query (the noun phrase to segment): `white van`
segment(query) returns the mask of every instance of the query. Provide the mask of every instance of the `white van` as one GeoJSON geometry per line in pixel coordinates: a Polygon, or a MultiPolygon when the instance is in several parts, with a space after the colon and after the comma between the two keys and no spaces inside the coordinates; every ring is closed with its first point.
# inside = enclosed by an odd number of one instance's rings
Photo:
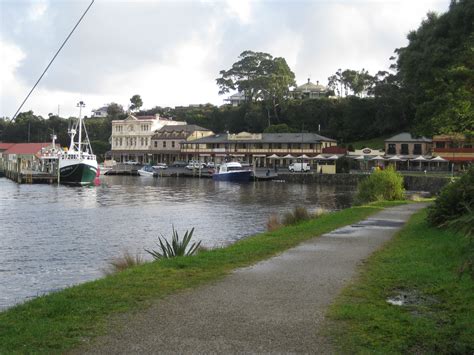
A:
{"type": "Polygon", "coordinates": [[[297,163],[293,163],[289,165],[288,169],[292,172],[306,172],[310,171],[310,166],[308,163],[304,163],[298,162],[297,163]]]}

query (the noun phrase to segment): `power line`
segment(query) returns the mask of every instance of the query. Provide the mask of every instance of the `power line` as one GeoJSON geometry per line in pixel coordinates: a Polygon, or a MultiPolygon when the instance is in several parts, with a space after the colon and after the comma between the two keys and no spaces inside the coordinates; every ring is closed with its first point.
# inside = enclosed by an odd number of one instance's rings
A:
{"type": "Polygon", "coordinates": [[[95,0],[92,0],[88,7],[87,8],[68,35],[49,63],[45,69],[26,97],[23,101],[11,120],[12,121],[14,120],[26,101],[34,90],[45,74],[57,56],[71,36],[82,20],[93,4],[95,0]]]}

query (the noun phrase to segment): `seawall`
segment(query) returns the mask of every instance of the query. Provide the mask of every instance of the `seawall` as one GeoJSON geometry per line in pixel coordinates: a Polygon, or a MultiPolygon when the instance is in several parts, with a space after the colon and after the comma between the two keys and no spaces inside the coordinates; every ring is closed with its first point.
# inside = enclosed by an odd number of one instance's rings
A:
{"type": "MultiPolygon", "coordinates": [[[[284,180],[288,182],[301,183],[305,183],[328,184],[332,185],[355,186],[361,181],[367,178],[370,175],[360,174],[322,174],[288,173],[279,173],[278,179],[284,180]]],[[[450,178],[444,177],[418,176],[403,176],[405,189],[411,191],[421,191],[430,192],[432,195],[438,193],[450,180],[450,178]]]]}

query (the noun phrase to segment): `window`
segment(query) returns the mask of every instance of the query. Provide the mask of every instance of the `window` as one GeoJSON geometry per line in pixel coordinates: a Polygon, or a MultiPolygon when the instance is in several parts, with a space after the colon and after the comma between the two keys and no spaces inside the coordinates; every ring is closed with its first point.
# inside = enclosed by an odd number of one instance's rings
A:
{"type": "Polygon", "coordinates": [[[409,154],[408,145],[409,144],[401,144],[401,154],[403,155],[407,155],[409,154]]]}
{"type": "Polygon", "coordinates": [[[388,144],[388,149],[387,154],[393,155],[396,154],[396,144],[388,144]]]}
{"type": "Polygon", "coordinates": [[[154,147],[157,148],[158,146],[158,142],[156,141],[154,141],[154,147]]]}
{"type": "Polygon", "coordinates": [[[166,148],[167,145],[166,142],[167,141],[163,141],[162,147],[165,148],[166,148]]]}
{"type": "Polygon", "coordinates": [[[171,147],[174,148],[175,148],[175,141],[172,141],[171,143],[171,147]]]}
{"type": "Polygon", "coordinates": [[[436,142],[436,148],[445,148],[445,142],[436,142]]]}
{"type": "Polygon", "coordinates": [[[422,148],[421,144],[414,144],[413,154],[416,155],[421,155],[422,153],[422,148]]]}

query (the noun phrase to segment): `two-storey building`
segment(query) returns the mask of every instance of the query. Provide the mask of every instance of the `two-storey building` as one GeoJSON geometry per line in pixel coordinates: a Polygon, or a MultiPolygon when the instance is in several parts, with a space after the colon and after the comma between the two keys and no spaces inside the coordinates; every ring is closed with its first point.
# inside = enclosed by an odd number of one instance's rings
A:
{"type": "Polygon", "coordinates": [[[111,151],[112,159],[120,162],[131,161],[135,161],[139,163],[149,163],[152,159],[152,138],[156,131],[165,126],[172,125],[182,125],[186,122],[178,121],[174,121],[170,119],[161,117],[158,114],[154,116],[135,116],[131,114],[123,120],[112,120],[111,151]]]}
{"type": "Polygon", "coordinates": [[[181,125],[166,125],[156,131],[152,138],[151,152],[153,157],[153,161],[163,163],[170,164],[178,160],[187,161],[192,159],[192,155],[184,153],[181,151],[183,143],[187,141],[191,141],[215,134],[208,129],[195,125],[189,125],[183,124],[181,125]]]}
{"type": "Polygon", "coordinates": [[[385,154],[388,156],[395,156],[393,155],[403,156],[406,158],[411,158],[422,155],[430,155],[432,151],[432,140],[428,138],[424,137],[413,137],[410,133],[404,132],[389,138],[384,141],[385,145],[385,154]]]}
{"type": "Polygon", "coordinates": [[[433,155],[439,156],[451,163],[454,170],[462,170],[474,162],[474,142],[462,134],[452,134],[450,135],[435,135],[433,138],[433,155]]]}
{"type": "Polygon", "coordinates": [[[254,133],[242,132],[237,134],[218,134],[190,141],[184,142],[182,146],[182,152],[190,155],[196,160],[210,160],[219,163],[227,159],[236,159],[260,167],[286,166],[299,157],[306,156],[308,160],[315,157],[322,152],[323,148],[336,146],[337,144],[335,140],[312,133],[254,133]]]}

